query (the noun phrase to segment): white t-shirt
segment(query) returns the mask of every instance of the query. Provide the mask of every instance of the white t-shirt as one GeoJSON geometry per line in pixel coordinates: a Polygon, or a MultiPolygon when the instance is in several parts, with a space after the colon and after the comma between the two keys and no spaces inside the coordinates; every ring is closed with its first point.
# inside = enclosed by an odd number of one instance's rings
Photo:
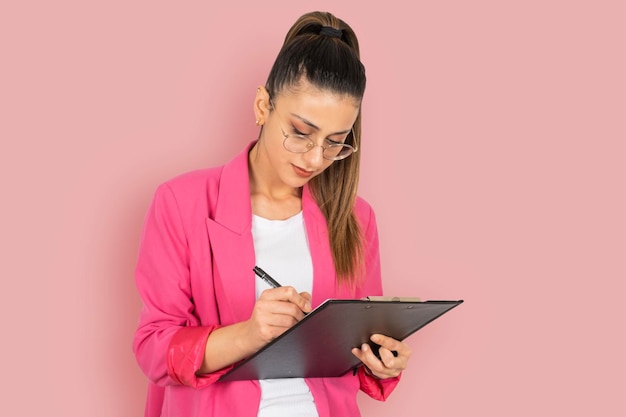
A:
{"type": "MultiPolygon", "coordinates": [[[[312,293],[313,275],[313,269],[302,212],[284,220],[270,220],[254,215],[252,221],[252,230],[256,260],[256,264],[271,276],[283,286],[293,286],[299,292],[307,292],[312,293]]],[[[258,417],[318,417],[313,397],[308,386],[303,378],[266,379],[260,381],[261,393],[261,398],[258,417]]],[[[271,287],[266,282],[255,275],[256,283],[256,299],[265,290],[271,287]]]]}

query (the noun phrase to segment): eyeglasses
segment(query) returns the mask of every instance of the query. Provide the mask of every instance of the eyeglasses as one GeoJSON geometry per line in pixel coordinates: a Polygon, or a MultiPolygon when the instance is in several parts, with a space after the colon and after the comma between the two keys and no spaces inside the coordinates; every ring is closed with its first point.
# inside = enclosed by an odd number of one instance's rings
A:
{"type": "MultiPolygon", "coordinates": [[[[353,153],[359,149],[348,144],[333,141],[325,138],[326,144],[322,145],[316,145],[312,139],[305,135],[298,133],[289,134],[285,132],[281,125],[281,131],[284,138],[283,145],[286,150],[293,153],[306,153],[318,146],[323,149],[323,158],[327,160],[331,160],[335,161],[345,159],[353,153]]],[[[276,111],[275,105],[270,101],[272,108],[276,111]]],[[[350,134],[354,135],[353,129],[350,134]]]]}

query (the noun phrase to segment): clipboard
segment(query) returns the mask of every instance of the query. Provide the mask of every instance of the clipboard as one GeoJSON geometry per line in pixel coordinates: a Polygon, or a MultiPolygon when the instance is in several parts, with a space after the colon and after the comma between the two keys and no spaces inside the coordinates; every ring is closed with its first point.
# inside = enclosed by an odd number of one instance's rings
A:
{"type": "Polygon", "coordinates": [[[417,301],[413,299],[369,297],[361,300],[328,299],[307,315],[298,323],[251,356],[239,363],[218,380],[227,381],[302,377],[338,377],[358,366],[361,362],[351,352],[352,348],[359,347],[364,343],[368,342],[377,355],[379,346],[370,341],[369,337],[375,333],[383,334],[399,340],[403,340],[437,318],[461,304],[464,300],[448,301],[417,301]]]}

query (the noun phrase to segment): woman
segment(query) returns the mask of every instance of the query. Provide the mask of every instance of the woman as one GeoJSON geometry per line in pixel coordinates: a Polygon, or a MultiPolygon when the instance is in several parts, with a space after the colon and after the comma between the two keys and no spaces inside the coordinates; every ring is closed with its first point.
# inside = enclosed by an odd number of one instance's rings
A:
{"type": "Polygon", "coordinates": [[[359,388],[375,399],[384,400],[395,387],[411,353],[406,344],[383,335],[372,335],[372,341],[380,345],[380,361],[366,344],[351,351],[364,363],[358,370],[336,378],[298,378],[256,381],[219,382],[219,377],[302,319],[307,312],[328,298],[358,298],[382,293],[375,215],[368,204],[357,196],[361,127],[360,110],[365,87],[365,71],[359,59],[358,40],[349,25],[329,13],[315,12],[301,16],[289,31],[264,87],[258,87],[253,105],[260,136],[225,166],[183,174],[159,186],[145,222],[135,277],[143,305],[133,347],[140,367],[150,379],[146,416],[359,416],[355,397],[359,388]],[[273,289],[253,274],[253,266],[257,264],[284,285],[273,289]]]}

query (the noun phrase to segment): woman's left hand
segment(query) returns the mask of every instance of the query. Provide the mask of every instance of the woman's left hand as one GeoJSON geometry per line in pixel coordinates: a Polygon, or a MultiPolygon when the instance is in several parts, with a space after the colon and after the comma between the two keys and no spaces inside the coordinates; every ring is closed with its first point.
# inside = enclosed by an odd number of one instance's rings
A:
{"type": "Polygon", "coordinates": [[[362,362],[373,375],[379,378],[384,379],[398,376],[406,367],[408,360],[411,355],[411,350],[407,344],[387,336],[375,334],[370,337],[370,340],[380,346],[379,350],[380,360],[374,353],[369,345],[365,342],[360,348],[353,348],[352,353],[362,361],[362,362]]]}

